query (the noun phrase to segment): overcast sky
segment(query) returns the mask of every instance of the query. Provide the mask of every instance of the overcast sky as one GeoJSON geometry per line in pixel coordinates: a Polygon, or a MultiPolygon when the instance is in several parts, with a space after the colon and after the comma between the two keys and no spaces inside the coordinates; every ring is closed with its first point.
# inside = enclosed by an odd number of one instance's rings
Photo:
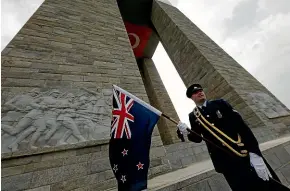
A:
{"type": "MultiPolygon", "coordinates": [[[[192,21],[236,60],[274,94],[281,101],[290,109],[290,0],[168,0],[186,15],[192,21]]],[[[193,105],[190,100],[186,100],[185,93],[186,89],[182,81],[175,70],[161,45],[159,45],[153,59],[157,67],[181,120],[188,123],[188,114],[192,109],[193,105]]]]}
{"type": "MultiPolygon", "coordinates": [[[[289,108],[290,108],[290,31],[290,0],[169,0],[172,4],[178,8],[209,36],[272,92],[289,108]]],[[[188,123],[188,114],[194,106],[193,102],[185,97],[185,86],[178,75],[166,53],[161,45],[159,45],[153,59],[181,120],[188,123]]],[[[1,51],[5,47],[44,0],[1,0],[1,23],[1,51]]]]}

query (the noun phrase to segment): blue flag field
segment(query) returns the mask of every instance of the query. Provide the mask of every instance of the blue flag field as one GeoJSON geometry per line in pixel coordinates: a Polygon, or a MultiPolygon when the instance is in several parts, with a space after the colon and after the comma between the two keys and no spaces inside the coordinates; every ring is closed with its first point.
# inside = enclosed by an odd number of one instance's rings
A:
{"type": "Polygon", "coordinates": [[[118,182],[118,191],[139,191],[147,189],[147,178],[150,159],[149,158],[149,153],[151,142],[151,137],[153,129],[162,113],[158,110],[126,91],[114,85],[113,88],[113,108],[112,112],[111,135],[109,146],[109,155],[111,167],[118,182]]]}

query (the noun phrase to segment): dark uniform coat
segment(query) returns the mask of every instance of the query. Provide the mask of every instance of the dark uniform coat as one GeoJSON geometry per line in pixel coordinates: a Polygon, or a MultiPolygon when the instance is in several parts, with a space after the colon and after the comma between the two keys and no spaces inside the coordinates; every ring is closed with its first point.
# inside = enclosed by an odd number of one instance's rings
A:
{"type": "MultiPolygon", "coordinates": [[[[247,188],[238,188],[245,185],[245,179],[248,179],[247,183],[251,182],[255,184],[255,183],[259,182],[264,185],[264,181],[257,176],[254,169],[251,166],[249,157],[239,157],[234,154],[230,155],[232,152],[219,141],[210,133],[197,121],[195,116],[193,112],[189,113],[189,118],[192,130],[201,135],[215,144],[229,151],[228,153],[222,151],[216,147],[210,144],[206,143],[211,158],[216,171],[225,175],[225,177],[233,190],[242,190],[247,188]]],[[[242,118],[237,111],[233,110],[230,104],[224,100],[220,99],[219,100],[207,101],[206,106],[201,109],[199,109],[202,115],[212,124],[234,140],[238,139],[237,135],[239,134],[241,136],[241,140],[244,145],[244,149],[248,151],[256,154],[262,157],[262,155],[257,141],[249,127],[247,126],[242,118]]],[[[192,133],[188,133],[188,140],[198,143],[202,142],[202,138],[192,133]]],[[[272,175],[275,180],[279,181],[279,180],[275,173],[265,160],[264,160],[268,168],[272,175]]],[[[227,140],[218,133],[215,133],[225,140],[227,140]]],[[[260,185],[257,185],[260,189],[260,185]]],[[[270,187],[267,184],[266,187],[270,187]]]]}

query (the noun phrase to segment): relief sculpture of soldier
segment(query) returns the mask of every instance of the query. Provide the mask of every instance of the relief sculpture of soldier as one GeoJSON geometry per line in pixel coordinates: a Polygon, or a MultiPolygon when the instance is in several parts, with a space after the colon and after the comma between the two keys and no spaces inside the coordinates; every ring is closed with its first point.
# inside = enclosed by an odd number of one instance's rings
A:
{"type": "Polygon", "coordinates": [[[238,112],[234,110],[230,104],[223,99],[211,100],[206,100],[206,96],[201,85],[197,84],[193,84],[188,88],[186,93],[187,97],[193,100],[197,106],[189,115],[189,119],[191,128],[195,133],[191,132],[185,123],[179,122],[178,127],[178,135],[181,139],[181,132],[188,137],[189,141],[199,143],[202,141],[202,137],[212,142],[210,145],[207,140],[206,145],[216,171],[223,174],[229,185],[233,191],[267,190],[271,191],[278,190],[289,190],[281,185],[279,179],[273,170],[268,164],[264,158],[259,148],[259,145],[254,135],[250,129],[246,124],[238,112]],[[218,145],[221,149],[217,148],[218,145]]]}
{"type": "Polygon", "coordinates": [[[77,118],[75,119],[77,122],[78,126],[83,126],[88,138],[88,140],[92,140],[94,139],[93,134],[94,136],[95,123],[92,121],[99,121],[99,119],[96,119],[96,111],[95,107],[97,99],[95,96],[91,96],[88,100],[88,98],[84,96],[81,96],[79,100],[80,106],[78,107],[77,118]]]}
{"type": "Polygon", "coordinates": [[[32,136],[31,140],[30,141],[30,147],[33,148],[37,148],[34,146],[36,142],[40,137],[42,135],[49,129],[48,133],[45,136],[45,141],[48,141],[49,139],[57,129],[56,118],[60,112],[57,108],[59,104],[58,96],[59,98],[60,94],[61,93],[57,90],[52,90],[49,95],[49,96],[42,97],[34,101],[34,104],[39,104],[39,107],[43,109],[44,114],[42,118],[42,121],[44,121],[44,124],[38,127],[32,136]]]}
{"type": "Polygon", "coordinates": [[[29,105],[40,93],[40,89],[36,88],[34,88],[26,94],[22,95],[18,95],[4,104],[4,110],[2,107],[2,111],[4,112],[11,111],[20,111],[22,112],[28,110],[28,108],[26,108],[31,106],[29,105]]]}
{"type": "MultiPolygon", "coordinates": [[[[100,93],[95,93],[94,91],[94,96],[89,97],[87,102],[78,108],[76,121],[78,125],[83,127],[85,132],[87,135],[87,139],[90,140],[96,139],[94,137],[95,134],[99,134],[100,138],[102,135],[102,133],[107,133],[108,129],[102,127],[109,125],[110,125],[110,119],[108,115],[109,110],[107,110],[107,102],[106,97],[101,95],[100,93]]],[[[81,96],[79,103],[83,99],[84,101],[84,96],[81,96]]],[[[105,94],[106,95],[109,93],[105,94]]]]}
{"type": "Polygon", "coordinates": [[[37,87],[25,94],[17,95],[5,103],[2,108],[3,117],[1,130],[3,135],[8,138],[10,136],[15,137],[5,147],[14,152],[18,150],[20,143],[28,142],[27,147],[34,149],[41,145],[45,147],[48,146],[67,144],[70,137],[72,136],[77,139],[78,142],[94,139],[94,135],[100,131],[105,131],[102,129],[95,131],[100,126],[104,126],[108,118],[107,109],[107,98],[96,92],[87,90],[78,93],[77,97],[72,93],[62,93],[56,89],[50,90],[46,92],[42,92],[37,87]]]}
{"type": "Polygon", "coordinates": [[[112,108],[111,109],[112,101],[112,90],[108,90],[107,89],[103,90],[103,98],[99,103],[98,101],[97,105],[99,108],[98,112],[101,116],[101,118],[105,125],[106,125],[110,126],[111,116],[110,116],[112,108]]]}
{"type": "MultiPolygon", "coordinates": [[[[14,117],[16,112],[17,113],[19,117],[20,116],[27,113],[32,110],[32,108],[31,104],[36,97],[40,95],[40,89],[36,88],[30,91],[26,94],[22,95],[18,95],[13,98],[4,104],[3,109],[2,107],[2,112],[7,112],[7,114],[2,120],[6,122],[5,117],[10,119],[6,121],[14,121],[13,120],[9,118],[14,118],[11,116],[13,115],[14,117]]],[[[14,128],[11,126],[7,124],[2,124],[2,128],[1,128],[4,132],[9,134],[11,135],[15,135],[24,130],[31,124],[33,120],[29,118],[25,117],[27,118],[22,119],[21,123],[14,128]]]]}
{"type": "Polygon", "coordinates": [[[78,104],[76,103],[74,103],[75,96],[71,93],[69,93],[64,100],[60,101],[61,106],[59,106],[64,108],[65,109],[61,110],[60,114],[57,119],[57,123],[58,122],[67,129],[67,130],[59,141],[59,143],[57,144],[63,145],[61,144],[66,144],[66,142],[71,135],[73,135],[79,142],[86,141],[86,140],[82,135],[79,130],[77,124],[76,124],[74,119],[77,117],[76,110],[78,108],[78,104]]]}
{"type": "Polygon", "coordinates": [[[36,100],[38,100],[41,98],[37,98],[37,99],[32,101],[26,109],[28,112],[16,125],[15,127],[10,127],[11,131],[10,135],[17,135],[17,138],[7,147],[14,151],[18,150],[18,144],[22,141],[27,137],[33,133],[32,137],[29,143],[29,146],[32,147],[37,139],[38,139],[38,134],[40,134],[45,126],[44,115],[44,111],[47,107],[43,105],[39,105],[36,100]]]}
{"type": "Polygon", "coordinates": [[[14,142],[7,147],[10,148],[14,151],[18,150],[18,144],[22,141],[27,137],[32,134],[32,136],[29,142],[30,149],[31,148],[37,148],[34,146],[39,137],[47,130],[47,126],[46,119],[44,118],[48,118],[47,122],[50,123],[51,120],[53,120],[53,116],[49,118],[48,117],[50,113],[54,116],[58,114],[56,111],[49,112],[51,110],[47,108],[52,108],[57,106],[58,105],[58,101],[57,99],[59,95],[59,91],[57,90],[52,90],[49,96],[40,97],[35,99],[36,100],[31,101],[30,106],[33,109],[27,113],[17,124],[15,127],[10,128],[14,130],[12,135],[18,134],[16,140],[14,142]],[[48,114],[47,112],[48,109],[48,114]]]}

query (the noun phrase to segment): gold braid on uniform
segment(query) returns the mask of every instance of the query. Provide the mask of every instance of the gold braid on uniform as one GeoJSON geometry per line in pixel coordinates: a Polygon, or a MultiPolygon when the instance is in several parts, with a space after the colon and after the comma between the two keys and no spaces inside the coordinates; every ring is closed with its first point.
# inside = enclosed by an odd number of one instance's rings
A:
{"type": "Polygon", "coordinates": [[[210,128],[212,128],[225,138],[231,142],[235,144],[240,147],[245,145],[241,142],[241,138],[239,134],[238,135],[238,140],[236,141],[231,138],[223,132],[216,127],[203,117],[203,116],[200,112],[197,107],[194,110],[194,114],[201,125],[208,131],[216,138],[225,146],[230,150],[237,155],[241,157],[245,157],[248,155],[248,151],[246,150],[241,150],[241,154],[239,151],[237,151],[227,143],[220,137],[214,132],[209,128],[212,127],[210,128]],[[211,126],[210,127],[209,127],[207,125],[211,126]]]}

